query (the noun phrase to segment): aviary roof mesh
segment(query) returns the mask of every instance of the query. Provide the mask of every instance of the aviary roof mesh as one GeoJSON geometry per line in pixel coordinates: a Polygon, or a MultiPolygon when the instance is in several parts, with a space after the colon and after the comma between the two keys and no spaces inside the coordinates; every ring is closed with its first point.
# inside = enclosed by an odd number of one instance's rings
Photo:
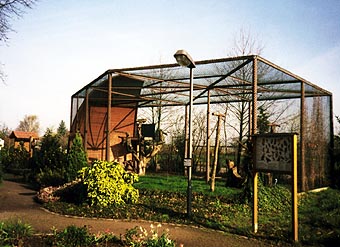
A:
{"type": "MultiPolygon", "coordinates": [[[[253,89],[253,74],[254,62],[256,59],[257,65],[257,97],[259,101],[264,100],[273,100],[301,98],[301,85],[304,84],[305,97],[324,96],[330,96],[331,93],[266,60],[261,57],[260,56],[245,56],[211,60],[200,61],[196,62],[196,68],[193,69],[193,92],[194,104],[206,104],[208,100],[208,90],[210,94],[210,103],[214,103],[246,101],[251,101],[253,89]]],[[[175,106],[188,104],[190,89],[190,76],[189,69],[175,64],[166,64],[153,66],[130,68],[109,70],[77,92],[71,97],[84,98],[87,92],[89,96],[91,104],[107,104],[108,78],[110,73],[112,76],[112,105],[115,106],[129,107],[138,105],[138,107],[165,106],[175,106]]]]}

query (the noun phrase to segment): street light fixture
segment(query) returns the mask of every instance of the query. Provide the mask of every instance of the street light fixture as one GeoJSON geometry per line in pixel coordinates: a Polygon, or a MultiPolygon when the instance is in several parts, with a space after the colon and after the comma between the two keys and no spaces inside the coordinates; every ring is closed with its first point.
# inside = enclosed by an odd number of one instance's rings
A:
{"type": "Polygon", "coordinates": [[[192,134],[192,119],[193,97],[193,68],[195,68],[196,67],[194,61],[188,53],[184,50],[178,50],[174,55],[175,58],[178,64],[184,67],[188,67],[190,70],[190,84],[189,107],[189,138],[188,151],[185,155],[184,166],[187,167],[188,180],[187,195],[187,216],[190,217],[191,215],[192,190],[192,155],[192,145],[193,141],[192,134]]]}
{"type": "Polygon", "coordinates": [[[178,64],[184,67],[187,67],[191,69],[196,67],[194,61],[188,53],[184,50],[178,50],[174,55],[175,58],[178,64]]]}

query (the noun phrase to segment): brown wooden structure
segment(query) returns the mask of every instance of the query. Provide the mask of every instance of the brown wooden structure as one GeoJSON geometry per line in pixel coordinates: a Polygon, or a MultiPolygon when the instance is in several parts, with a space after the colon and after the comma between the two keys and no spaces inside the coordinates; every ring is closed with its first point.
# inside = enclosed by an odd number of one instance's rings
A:
{"type": "MultiPolygon", "coordinates": [[[[265,101],[295,101],[298,109],[288,109],[299,116],[299,162],[298,169],[300,190],[304,191],[312,188],[329,185],[332,168],[333,128],[332,94],[312,83],[284,69],[257,55],[244,56],[200,61],[195,62],[196,66],[194,70],[193,91],[194,107],[198,105],[241,102],[247,102],[249,106],[249,134],[257,134],[257,116],[258,102],[265,101]]],[[[83,137],[86,150],[90,159],[100,159],[124,161],[132,158],[122,141],[126,137],[137,138],[137,112],[140,107],[183,107],[188,105],[189,93],[189,70],[176,64],[164,64],[152,66],[108,70],[73,95],[71,99],[71,134],[79,131],[83,137]]]]}
{"type": "Polygon", "coordinates": [[[31,157],[33,150],[33,145],[35,141],[39,139],[38,133],[34,132],[16,131],[12,131],[10,135],[9,136],[10,140],[12,140],[12,145],[16,148],[20,146],[22,144],[25,148],[30,154],[31,157]]]}

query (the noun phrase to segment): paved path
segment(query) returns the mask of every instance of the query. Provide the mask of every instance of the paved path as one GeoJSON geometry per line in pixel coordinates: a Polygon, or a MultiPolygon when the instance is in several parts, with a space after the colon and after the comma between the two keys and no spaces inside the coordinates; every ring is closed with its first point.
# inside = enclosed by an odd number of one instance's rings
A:
{"type": "MultiPolygon", "coordinates": [[[[89,218],[67,217],[49,212],[41,208],[40,205],[34,202],[33,198],[36,192],[28,188],[24,184],[8,181],[4,181],[0,186],[0,221],[8,219],[21,219],[23,222],[28,223],[34,228],[35,232],[44,233],[51,233],[52,227],[61,230],[70,225],[83,226],[88,226],[92,233],[103,232],[109,230],[118,237],[121,234],[125,234],[127,229],[130,229],[136,226],[141,226],[149,230],[151,222],[139,221],[110,220],[106,219],[95,219],[89,218]]],[[[161,227],[164,229],[169,229],[170,237],[176,241],[178,247],[182,243],[184,247],[195,246],[193,247],[218,246],[226,247],[231,246],[235,247],[252,246],[272,246],[270,244],[253,239],[249,239],[241,236],[228,234],[208,229],[179,225],[165,224],[161,227]]]]}

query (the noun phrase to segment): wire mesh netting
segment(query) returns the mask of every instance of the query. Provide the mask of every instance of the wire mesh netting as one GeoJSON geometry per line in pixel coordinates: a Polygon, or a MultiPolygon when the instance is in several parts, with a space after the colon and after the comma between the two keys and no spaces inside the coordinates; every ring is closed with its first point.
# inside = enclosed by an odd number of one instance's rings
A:
{"type": "MultiPolygon", "coordinates": [[[[272,122],[280,122],[281,131],[296,132],[300,134],[300,142],[303,146],[301,154],[305,156],[300,165],[300,173],[302,181],[302,186],[306,189],[328,184],[331,164],[331,154],[330,149],[333,132],[332,125],[332,94],[327,91],[276,65],[261,57],[252,55],[194,62],[197,66],[193,70],[193,101],[194,107],[210,104],[220,106],[228,105],[232,107],[240,103],[244,105],[248,115],[247,120],[248,130],[254,118],[250,111],[252,104],[258,107],[267,104],[272,122]],[[256,94],[256,104],[253,104],[254,96],[256,94]],[[308,175],[309,179],[303,180],[308,175]]],[[[189,69],[175,64],[165,64],[152,66],[109,70],[74,94],[71,99],[71,130],[77,130],[77,125],[87,117],[79,117],[79,109],[93,106],[106,108],[111,107],[139,109],[157,107],[166,108],[187,106],[189,102],[190,86],[190,76],[189,69]]],[[[246,136],[250,134],[249,130],[245,132],[246,136]]],[[[239,124],[234,118],[235,124],[239,124]]]]}

